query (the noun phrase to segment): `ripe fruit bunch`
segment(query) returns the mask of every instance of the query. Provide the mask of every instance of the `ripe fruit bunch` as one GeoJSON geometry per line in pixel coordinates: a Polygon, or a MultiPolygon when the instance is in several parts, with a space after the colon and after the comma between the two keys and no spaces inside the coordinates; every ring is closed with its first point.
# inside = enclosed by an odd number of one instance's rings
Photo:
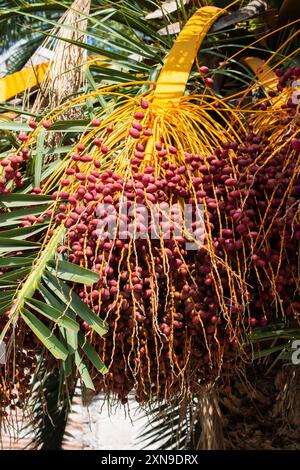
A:
{"type": "Polygon", "coordinates": [[[26,148],[22,150],[21,155],[14,155],[10,157],[6,158],[1,161],[1,166],[3,169],[3,176],[0,177],[0,194],[4,194],[9,192],[12,183],[17,187],[22,187],[23,185],[21,167],[24,162],[29,159],[29,155],[26,148]]]}
{"type": "MultiPolygon", "coordinates": [[[[92,131],[93,141],[87,135],[71,155],[71,162],[61,180],[61,185],[53,196],[68,198],[64,208],[59,204],[59,212],[55,217],[56,222],[63,220],[67,231],[65,243],[60,249],[70,261],[98,272],[101,280],[90,288],[76,287],[80,297],[109,324],[110,332],[97,346],[110,372],[103,379],[99,377],[94,380],[97,390],[113,391],[122,401],[126,401],[128,394],[134,387],[138,401],[145,401],[155,396],[168,399],[175,392],[193,391],[201,379],[217,376],[225,349],[231,350],[236,341],[235,324],[242,310],[236,306],[237,313],[232,325],[229,315],[229,307],[223,299],[218,285],[218,277],[223,276],[223,288],[230,292],[242,287],[238,274],[232,272],[230,266],[215,254],[212,244],[212,210],[215,206],[213,194],[215,188],[213,180],[209,185],[208,198],[204,198],[207,187],[200,176],[215,158],[208,154],[216,143],[215,130],[206,125],[212,137],[208,136],[204,145],[202,136],[192,130],[197,117],[200,134],[205,111],[193,104],[188,101],[178,109],[167,110],[156,108],[143,98],[126,120],[119,124],[116,118],[120,112],[118,108],[110,116],[111,125],[104,127],[102,123],[92,131]],[[196,217],[199,203],[207,202],[203,216],[208,230],[204,249],[196,239],[196,250],[186,250],[188,237],[180,216],[185,204],[189,204],[193,223],[192,241],[207,230],[196,217]],[[131,214],[117,217],[118,232],[113,238],[109,232],[99,233],[99,219],[107,219],[105,208],[99,211],[99,203],[111,205],[118,213],[125,205],[131,214]],[[159,221],[156,231],[151,216],[156,209],[159,221]],[[191,128],[190,138],[183,137],[183,129],[191,128]],[[174,231],[180,227],[182,237],[175,237],[174,231]],[[223,310],[225,321],[221,320],[217,307],[223,310]],[[172,215],[168,212],[170,205],[177,205],[172,215]],[[196,152],[197,147],[201,149],[202,156],[196,152]],[[220,344],[218,336],[225,340],[220,344]],[[147,212],[141,211],[140,204],[147,212]],[[184,128],[179,118],[185,122],[184,128]],[[192,113],[194,121],[189,120],[192,113]]],[[[93,343],[93,336],[83,324],[87,336],[93,343]]]]}
{"type": "MultiPolygon", "coordinates": [[[[112,390],[124,401],[132,388],[136,388],[137,398],[143,401],[154,395],[160,398],[169,398],[176,390],[193,389],[192,381],[209,376],[210,367],[218,368],[224,347],[231,344],[234,337],[230,328],[226,332],[227,320],[222,322],[219,315],[218,291],[215,286],[217,275],[223,276],[223,289],[230,292],[229,279],[224,261],[210,251],[208,242],[203,249],[189,252],[186,248],[185,236],[175,238],[173,230],[180,222],[179,210],[170,215],[170,238],[168,231],[169,222],[162,221],[153,240],[153,228],[148,216],[138,211],[141,204],[150,210],[168,211],[169,203],[191,204],[194,217],[196,212],[195,193],[201,191],[196,185],[197,176],[189,174],[195,171],[193,164],[203,163],[198,155],[186,154],[189,164],[178,166],[165,160],[159,173],[152,165],[135,171],[129,165],[127,174],[123,175],[108,169],[97,176],[95,170],[86,175],[88,182],[84,193],[82,183],[72,197],[73,207],[65,222],[68,232],[65,248],[71,261],[98,272],[100,276],[99,282],[90,288],[76,288],[79,295],[93,310],[101,315],[109,324],[110,332],[99,345],[103,359],[109,367],[109,374],[99,386],[106,391],[112,390]],[[99,228],[99,217],[108,215],[99,211],[99,202],[109,203],[119,212],[121,193],[126,195],[126,206],[131,210],[131,216],[123,215],[117,218],[119,234],[111,240],[111,233],[103,234],[99,228]],[[221,346],[214,336],[217,332],[225,340],[221,346]],[[90,183],[89,175],[93,175],[97,181],[90,183]]],[[[221,301],[224,308],[228,314],[228,307],[221,301]]]]}
{"type": "MultiPolygon", "coordinates": [[[[248,356],[242,345],[252,327],[267,325],[274,317],[297,321],[299,316],[297,260],[300,235],[299,211],[297,205],[299,194],[299,109],[287,95],[291,88],[279,90],[255,105],[252,115],[234,112],[222,101],[216,109],[213,102],[196,96],[183,98],[178,105],[161,107],[152,102],[151,94],[138,102],[117,94],[120,100],[108,116],[103,113],[93,120],[75,148],[66,158],[64,168],[57,171],[45,182],[42,191],[53,196],[51,224],[65,226],[65,242],[58,247],[59,256],[99,274],[99,281],[91,286],[75,285],[76,291],[84,302],[110,326],[105,339],[97,337],[85,322],[80,323],[86,339],[99,353],[110,371],[104,377],[93,370],[93,380],[97,391],[111,392],[124,403],[130,391],[135,390],[137,401],[146,401],[152,398],[167,399],[173,395],[193,392],[203,383],[214,380],[220,373],[229,374],[236,361],[248,356]],[[118,232],[100,231],[98,221],[107,221],[106,209],[98,204],[109,204],[118,214],[123,202],[131,213],[116,216],[118,232]],[[193,218],[194,237],[190,238],[177,208],[169,217],[169,225],[163,217],[171,204],[189,205],[193,218]],[[162,223],[153,238],[153,223],[149,215],[156,208],[162,223]],[[232,116],[226,130],[217,120],[226,114],[232,116]],[[204,226],[198,222],[199,204],[203,209],[204,226]],[[196,242],[196,249],[187,249],[186,241],[196,242]],[[147,216],[138,210],[141,204],[148,208],[147,216]],[[180,226],[183,236],[175,237],[175,231],[180,226]],[[278,105],[279,96],[285,96],[285,104],[278,105]],[[214,108],[216,119],[209,113],[214,108]]],[[[34,145],[37,128],[26,143],[28,149],[34,145]]],[[[294,68],[288,79],[299,76],[294,68]]],[[[38,221],[27,220],[25,224],[34,224],[38,221]]]]}
{"type": "MultiPolygon", "coordinates": [[[[63,163],[40,187],[31,191],[36,194],[42,193],[52,195],[53,202],[40,214],[25,216],[20,223],[20,227],[29,228],[41,224],[46,226],[42,249],[35,263],[35,267],[48,258],[48,254],[62,237],[56,235],[64,233],[65,243],[57,247],[57,259],[66,259],[101,273],[100,282],[91,289],[75,287],[81,297],[102,318],[106,317],[103,308],[119,309],[128,303],[127,316],[136,329],[137,319],[141,325],[145,317],[143,309],[147,307],[153,320],[154,335],[149,326],[149,339],[145,343],[144,349],[155,347],[160,370],[165,370],[162,355],[162,345],[171,338],[172,344],[178,342],[168,324],[173,305],[182,289],[186,298],[190,290],[185,278],[189,268],[185,259],[184,241],[168,242],[169,248],[165,247],[161,235],[153,243],[151,255],[139,260],[134,257],[140,243],[147,252],[151,243],[138,240],[136,244],[128,239],[128,246],[118,247],[121,271],[121,260],[128,277],[124,294],[117,293],[116,299],[109,299],[119,281],[119,273],[115,270],[115,283],[109,266],[100,266],[106,261],[107,245],[95,238],[88,241],[90,225],[97,216],[97,207],[99,202],[116,204],[122,193],[132,202],[152,204],[190,200],[195,203],[196,199],[191,172],[203,162],[195,149],[199,149],[204,154],[211,151],[218,141],[220,133],[226,137],[226,130],[211,119],[208,112],[212,106],[200,108],[197,104],[187,102],[182,106],[168,110],[158,108],[152,109],[145,97],[138,101],[110,90],[100,90],[107,98],[116,97],[112,112],[106,117],[107,109],[92,121],[76,146],[63,163]],[[136,266],[139,278],[143,270],[149,273],[146,307],[137,305],[141,298],[141,284],[132,276],[136,266]],[[186,155],[181,144],[187,125],[190,129],[190,140],[185,144],[192,152],[186,155]],[[178,289],[174,288],[172,279],[180,267],[178,289]],[[163,264],[155,266],[162,250],[163,264]],[[159,297],[166,296],[166,310],[159,297]],[[186,156],[191,162],[186,170],[186,156]],[[164,285],[159,289],[159,275],[164,285]],[[164,131],[165,122],[171,127],[164,131]],[[175,272],[170,276],[170,265],[175,272]],[[112,189],[111,180],[116,182],[112,189]],[[197,122],[197,132],[193,128],[197,122]],[[176,260],[171,259],[176,252],[176,260]],[[148,293],[153,288],[154,295],[148,293]],[[98,288],[98,298],[95,293],[98,288]]],[[[20,286],[12,300],[12,306],[1,318],[1,331],[6,330],[4,340],[12,351],[19,351],[14,358],[16,367],[10,372],[7,367],[2,369],[7,379],[2,392],[4,408],[10,395],[13,405],[24,401],[30,389],[28,385],[39,356],[44,348],[18,314],[18,308],[24,305],[23,292],[33,292],[29,275],[20,286]],[[25,350],[30,358],[30,368],[23,362],[25,350]],[[16,329],[21,334],[15,335],[16,329]]],[[[33,154],[40,129],[45,126],[45,119],[41,124],[31,123],[33,133],[18,136],[23,143],[16,156],[33,154]]],[[[89,340],[107,361],[108,348],[100,344],[86,323],[80,319],[80,312],[76,319],[89,340]]],[[[182,388],[184,383],[176,377],[183,366],[182,359],[168,354],[168,360],[175,372],[171,377],[171,382],[175,378],[182,388]]],[[[47,117],[47,127],[65,111],[65,105],[47,117]]],[[[141,393],[141,399],[147,399],[152,396],[152,384],[148,383],[141,393]]],[[[17,181],[8,177],[3,192],[12,192],[17,181]]],[[[133,349],[130,353],[130,368],[140,372],[133,349]]],[[[18,171],[27,170],[23,158],[18,171]]],[[[176,337],[183,327],[178,319],[176,337]]],[[[165,391],[156,395],[168,396],[170,391],[165,387],[165,391]]],[[[109,257],[109,263],[117,259],[117,253],[109,257]]],[[[35,295],[39,302],[43,300],[38,290],[35,295]]],[[[119,393],[120,398],[126,400],[127,393],[119,393]]],[[[39,240],[39,235],[30,237],[30,241],[39,240]]],[[[44,324],[51,328],[51,323],[42,318],[44,324]]],[[[185,302],[190,310],[192,300],[185,302]]],[[[115,342],[117,330],[112,327],[115,342]]],[[[40,268],[35,270],[39,275],[44,272],[40,268]]],[[[4,272],[9,275],[10,268],[6,267],[4,272]]],[[[162,375],[157,373],[156,384],[162,375]]],[[[85,101],[86,95],[76,101],[85,101]]],[[[112,351],[111,358],[113,363],[115,357],[112,351]]],[[[104,384],[98,383],[98,391],[104,384]]],[[[72,100],[70,107],[77,104],[72,100]]],[[[26,303],[27,311],[32,308],[26,303]]],[[[138,347],[142,347],[143,337],[138,347]]],[[[133,341],[131,348],[137,347],[133,341]]],[[[2,167],[5,172],[6,161],[2,167]]],[[[107,317],[109,324],[113,320],[107,317]]]]}
{"type": "MultiPolygon", "coordinates": [[[[296,202],[299,195],[299,165],[297,108],[288,101],[281,108],[271,128],[263,129],[260,114],[250,116],[243,132],[237,140],[225,141],[209,153],[204,149],[197,153],[189,138],[167,133],[155,123],[159,112],[144,100],[131,118],[126,152],[122,150],[117,158],[101,171],[101,146],[113,154],[115,148],[106,143],[118,132],[112,128],[95,141],[90,155],[82,145],[72,158],[75,163],[89,161],[85,172],[70,166],[66,171],[68,182],[64,178],[61,186],[76,188],[68,198],[69,210],[64,223],[69,232],[64,249],[72,262],[97,271],[100,276],[99,283],[89,288],[77,288],[79,295],[93,310],[106,319],[110,327],[108,335],[99,342],[99,349],[109,369],[108,375],[99,378],[98,389],[114,393],[124,402],[130,390],[135,389],[138,401],[143,401],[155,396],[166,398],[177,392],[194,391],[200,383],[216,377],[223,362],[223,372],[230,368],[238,353],[243,353],[241,343],[248,328],[265,325],[275,316],[297,317],[299,305],[295,296],[297,289],[297,263],[295,258],[300,233],[299,216],[296,202]],[[162,224],[158,240],[151,238],[151,220],[138,212],[138,204],[157,207],[162,214],[166,205],[179,203],[192,205],[194,229],[204,230],[195,220],[198,204],[203,205],[205,226],[204,231],[204,244],[191,251],[186,249],[187,233],[181,238],[167,238],[162,224]],[[122,238],[99,237],[99,219],[104,215],[96,211],[99,203],[111,204],[119,212],[121,195],[134,216],[117,219],[122,238]],[[148,235],[143,238],[131,239],[135,232],[148,235]],[[127,226],[127,233],[121,233],[125,222],[127,226]],[[285,131],[289,121],[290,132],[285,131]]],[[[170,217],[174,228],[181,223],[179,213],[170,217]]],[[[270,101],[264,111],[268,117],[272,109],[270,101]]],[[[94,340],[87,328],[86,335],[94,340]]],[[[65,217],[65,211],[56,218],[65,217]]]]}

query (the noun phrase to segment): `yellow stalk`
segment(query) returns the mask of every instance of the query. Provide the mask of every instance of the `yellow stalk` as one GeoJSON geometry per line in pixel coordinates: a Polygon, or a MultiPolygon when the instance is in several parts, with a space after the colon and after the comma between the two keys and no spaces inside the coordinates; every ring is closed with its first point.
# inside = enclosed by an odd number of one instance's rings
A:
{"type": "Polygon", "coordinates": [[[164,105],[171,101],[175,104],[184,94],[190,73],[199,48],[209,30],[218,17],[224,14],[224,10],[212,6],[208,6],[199,9],[190,19],[180,33],[171,50],[158,78],[157,85],[154,95],[153,104],[160,105],[164,105]]]}

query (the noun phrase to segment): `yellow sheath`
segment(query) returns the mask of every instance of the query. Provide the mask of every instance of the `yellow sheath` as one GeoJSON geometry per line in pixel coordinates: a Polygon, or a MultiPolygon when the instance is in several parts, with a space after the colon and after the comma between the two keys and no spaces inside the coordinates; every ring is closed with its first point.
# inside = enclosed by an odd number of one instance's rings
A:
{"type": "MultiPolygon", "coordinates": [[[[0,79],[0,102],[4,102],[10,99],[19,94],[23,93],[25,90],[33,88],[39,85],[42,81],[45,75],[47,69],[49,65],[49,62],[45,62],[38,65],[31,67],[26,67],[19,71],[1,78],[0,79]]],[[[100,61],[105,57],[93,55],[88,57],[89,62],[88,65],[95,64],[103,66],[107,66],[106,62],[100,61]]]]}
{"type": "Polygon", "coordinates": [[[154,95],[153,104],[164,105],[171,101],[175,102],[181,98],[184,94],[187,82],[195,59],[199,48],[209,30],[218,17],[226,12],[218,7],[208,6],[199,9],[189,20],[181,31],[172,48],[163,66],[157,82],[157,86],[154,95]]]}
{"type": "Polygon", "coordinates": [[[243,62],[254,72],[256,76],[259,80],[262,85],[268,89],[276,90],[277,86],[278,80],[277,76],[269,66],[264,63],[266,62],[257,57],[243,57],[243,62]]]}
{"type": "Polygon", "coordinates": [[[12,74],[0,79],[0,103],[10,99],[16,95],[23,92],[24,90],[29,89],[35,86],[42,81],[44,75],[47,68],[47,63],[43,63],[32,67],[25,68],[18,72],[12,74]]]}
{"type": "MultiPolygon", "coordinates": [[[[265,64],[265,61],[257,57],[246,57],[241,60],[254,72],[259,82],[258,86],[263,86],[267,94],[271,90],[277,91],[278,78],[275,73],[269,65],[265,64]]],[[[285,91],[281,94],[271,99],[272,103],[273,110],[281,108],[282,104],[287,100],[287,92],[285,91]]]]}

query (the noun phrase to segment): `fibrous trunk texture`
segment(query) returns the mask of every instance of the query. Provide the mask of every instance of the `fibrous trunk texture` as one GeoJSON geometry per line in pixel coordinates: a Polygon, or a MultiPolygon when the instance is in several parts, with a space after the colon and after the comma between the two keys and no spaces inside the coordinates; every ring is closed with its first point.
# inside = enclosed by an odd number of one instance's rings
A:
{"type": "MultiPolygon", "coordinates": [[[[36,100],[34,105],[35,111],[39,110],[46,107],[52,109],[59,105],[63,99],[78,91],[84,81],[84,69],[81,65],[86,61],[87,55],[86,50],[78,46],[72,44],[68,41],[84,42],[85,36],[84,32],[87,27],[87,18],[90,8],[90,0],[75,0],[72,5],[59,21],[60,25],[53,31],[51,37],[55,36],[54,42],[51,40],[51,47],[53,54],[36,100]]],[[[42,47],[50,47],[49,38],[42,47]]]]}
{"type": "MultiPolygon", "coordinates": [[[[59,21],[60,25],[53,30],[50,39],[47,39],[41,47],[52,49],[53,54],[34,104],[33,111],[37,113],[43,110],[50,110],[54,109],[62,103],[64,99],[78,92],[84,83],[85,79],[85,68],[83,65],[87,59],[87,51],[85,49],[66,41],[84,42],[87,25],[87,15],[89,14],[91,2],[90,0],[75,0],[68,10],[59,21]]],[[[50,147],[60,146],[62,133],[51,132],[49,136],[49,143],[50,147]]],[[[64,112],[64,119],[76,119],[80,118],[80,110],[72,108],[64,112]]],[[[49,156],[48,162],[53,160],[53,156],[49,156]]]]}
{"type": "Polygon", "coordinates": [[[282,418],[283,426],[288,427],[293,426],[300,427],[300,370],[299,365],[295,366],[290,365],[283,368],[283,371],[280,371],[280,377],[277,373],[277,381],[279,384],[278,388],[280,389],[275,410],[274,415],[282,418]]]}
{"type": "Polygon", "coordinates": [[[199,397],[199,413],[202,433],[199,442],[198,449],[207,450],[223,450],[224,448],[223,426],[221,413],[219,408],[217,394],[215,388],[209,385],[203,388],[203,390],[199,397]]]}

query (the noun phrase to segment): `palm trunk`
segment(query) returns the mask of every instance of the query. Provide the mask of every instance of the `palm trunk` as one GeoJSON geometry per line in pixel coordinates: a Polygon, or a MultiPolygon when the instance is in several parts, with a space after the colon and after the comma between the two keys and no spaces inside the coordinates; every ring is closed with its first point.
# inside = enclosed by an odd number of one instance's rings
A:
{"type": "MultiPolygon", "coordinates": [[[[66,41],[84,42],[85,38],[84,32],[87,28],[87,16],[90,10],[91,0],[75,0],[69,9],[62,17],[59,22],[59,26],[52,31],[52,35],[55,39],[53,47],[53,38],[47,39],[41,47],[45,47],[53,50],[53,56],[50,62],[33,106],[33,112],[37,113],[46,109],[54,109],[62,103],[64,99],[75,94],[81,88],[85,81],[85,69],[84,64],[87,59],[87,51],[81,47],[66,41]]],[[[51,132],[48,141],[50,148],[61,145],[62,133],[51,132]]],[[[65,112],[63,118],[67,120],[78,119],[81,117],[81,111],[75,108],[71,108],[65,112]]],[[[47,164],[55,158],[51,155],[49,155],[47,164]]]]}
{"type": "Polygon", "coordinates": [[[86,50],[78,46],[65,41],[66,40],[70,41],[83,42],[85,38],[84,32],[87,27],[87,21],[86,17],[89,13],[91,0],[75,0],[67,12],[62,17],[59,22],[59,26],[52,31],[52,36],[55,36],[54,47],[48,38],[41,47],[48,47],[53,49],[53,55],[46,73],[36,100],[34,104],[34,110],[36,111],[46,107],[53,109],[60,104],[64,98],[78,91],[84,81],[84,69],[82,66],[87,58],[87,54],[86,50]]]}
{"type": "Polygon", "coordinates": [[[288,428],[292,426],[299,427],[300,425],[300,366],[291,366],[284,367],[284,370],[277,375],[277,383],[280,390],[277,398],[277,402],[274,413],[274,417],[281,417],[283,424],[283,426],[288,428]]]}
{"type": "Polygon", "coordinates": [[[198,449],[207,450],[220,450],[224,449],[223,424],[215,387],[210,385],[204,387],[199,397],[199,413],[202,433],[198,445],[198,449]]]}

